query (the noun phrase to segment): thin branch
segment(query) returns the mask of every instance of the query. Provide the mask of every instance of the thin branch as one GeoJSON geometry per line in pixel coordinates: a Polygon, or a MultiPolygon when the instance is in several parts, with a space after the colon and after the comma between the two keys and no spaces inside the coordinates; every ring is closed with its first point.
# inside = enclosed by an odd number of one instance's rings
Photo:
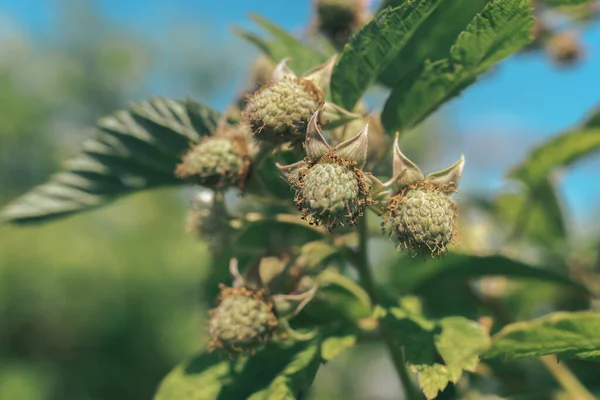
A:
{"type": "MultiPolygon", "coordinates": [[[[403,351],[395,342],[393,332],[384,323],[380,328],[381,334],[390,354],[391,359],[405,391],[405,398],[408,400],[419,400],[424,398],[414,384],[405,363],[403,351]]],[[[368,237],[366,213],[358,222],[359,244],[355,265],[358,271],[361,283],[371,298],[372,304],[379,304],[379,295],[370,270],[368,259],[368,247],[367,243],[368,237]]]]}

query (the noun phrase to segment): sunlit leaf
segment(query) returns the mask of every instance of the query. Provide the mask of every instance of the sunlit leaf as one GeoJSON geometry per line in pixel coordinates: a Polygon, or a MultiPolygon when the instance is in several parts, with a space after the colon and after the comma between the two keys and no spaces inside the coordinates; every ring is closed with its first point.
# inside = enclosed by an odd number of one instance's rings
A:
{"type": "Polygon", "coordinates": [[[450,378],[452,382],[456,382],[460,379],[463,370],[473,372],[479,360],[477,354],[489,347],[490,343],[490,339],[488,335],[480,325],[473,321],[470,321],[462,317],[448,317],[440,320],[439,324],[442,330],[439,334],[435,336],[435,344],[438,351],[445,363],[450,374],[450,378]]]}
{"type": "Polygon", "coordinates": [[[331,335],[324,339],[321,348],[321,353],[323,360],[328,361],[336,357],[344,351],[353,347],[356,345],[358,338],[356,333],[350,332],[345,332],[341,331],[331,335]]]}
{"type": "Polygon", "coordinates": [[[530,0],[494,0],[485,7],[483,12],[476,17],[460,35],[451,49],[448,58],[426,63],[424,68],[413,73],[401,80],[394,88],[384,107],[382,115],[382,122],[389,131],[404,130],[415,126],[445,102],[459,93],[495,64],[518,50],[531,41],[530,31],[533,20],[530,0]]]}
{"type": "Polygon", "coordinates": [[[432,399],[436,397],[440,391],[444,390],[450,380],[450,373],[445,365],[435,363],[431,365],[421,365],[413,368],[418,372],[419,385],[427,399],[432,399]]]}
{"type": "Polygon", "coordinates": [[[386,9],[380,13],[350,39],[350,41],[344,48],[333,71],[331,82],[331,92],[333,101],[347,109],[351,110],[369,87],[381,73],[399,54],[413,36],[419,27],[431,14],[443,0],[417,0],[393,9],[386,9]]]}
{"type": "Polygon", "coordinates": [[[551,354],[556,354],[561,358],[597,359],[600,354],[600,312],[586,311],[582,312],[558,312],[530,321],[514,323],[506,326],[492,338],[492,347],[482,356],[486,357],[502,357],[508,359],[514,359],[526,357],[536,357],[551,354]]]}
{"type": "MultiPolygon", "coordinates": [[[[465,30],[474,17],[483,10],[490,0],[443,0],[436,9],[419,28],[400,53],[390,63],[380,76],[380,82],[391,88],[395,86],[413,72],[422,68],[423,63],[427,60],[437,60],[447,57],[452,46],[461,32],[465,30]]],[[[405,4],[410,5],[415,2],[411,0],[388,0],[381,5],[384,6],[398,7],[405,4]]]]}
{"type": "Polygon", "coordinates": [[[412,371],[418,373],[420,386],[428,399],[436,397],[438,392],[444,389],[449,382],[457,382],[462,375],[463,371],[474,371],[479,361],[479,354],[487,349],[490,344],[490,338],[484,328],[475,322],[459,316],[447,317],[437,320],[431,320],[422,315],[419,311],[419,307],[406,307],[406,301],[400,300],[400,307],[391,308],[385,324],[392,329],[398,345],[404,345],[405,358],[412,371]]]}
{"type": "Polygon", "coordinates": [[[52,176],[49,182],[36,187],[8,205],[0,214],[0,220],[16,223],[40,222],[96,208],[126,194],[157,187],[184,183],[174,176],[174,170],[182,154],[194,142],[215,129],[218,117],[215,111],[190,100],[184,102],[160,98],[153,98],[148,101],[132,104],[125,110],[119,111],[110,116],[100,119],[95,137],[85,142],[80,154],[65,164],[64,171],[52,176]]]}

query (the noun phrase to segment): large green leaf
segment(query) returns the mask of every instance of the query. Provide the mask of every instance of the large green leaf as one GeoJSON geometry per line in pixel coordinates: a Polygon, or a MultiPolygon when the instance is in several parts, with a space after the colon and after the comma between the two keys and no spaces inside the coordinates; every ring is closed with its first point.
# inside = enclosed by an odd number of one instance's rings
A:
{"type": "MultiPolygon", "coordinates": [[[[533,279],[571,286],[577,290],[586,290],[582,285],[572,280],[568,276],[552,271],[533,266],[501,255],[483,256],[460,254],[450,254],[443,258],[425,262],[414,260],[408,265],[404,265],[400,268],[395,268],[394,283],[396,288],[403,293],[409,293],[417,291],[421,288],[436,283],[448,281],[452,279],[467,279],[485,276],[501,275],[509,277],[533,279]]],[[[403,259],[402,264],[409,260],[403,259]]]]}
{"type": "Polygon", "coordinates": [[[415,306],[415,298],[401,298],[400,306],[391,308],[385,322],[388,327],[392,328],[398,345],[404,345],[405,357],[411,369],[419,374],[419,383],[424,393],[428,399],[435,398],[438,392],[444,389],[449,382],[457,382],[462,375],[463,371],[474,371],[479,361],[478,355],[489,347],[490,339],[484,328],[473,321],[458,316],[448,317],[437,320],[430,320],[424,317],[420,310],[420,306],[415,306]]]}
{"type": "Polygon", "coordinates": [[[160,98],[153,98],[148,101],[133,104],[127,109],[101,119],[95,137],[84,142],[82,152],[66,164],[64,171],[53,176],[50,181],[33,189],[7,206],[0,214],[0,220],[17,223],[39,222],[88,210],[105,204],[121,196],[141,190],[182,183],[173,173],[182,153],[194,142],[215,129],[218,115],[215,111],[190,100],[184,102],[160,98]]]}
{"type": "Polygon", "coordinates": [[[242,29],[235,29],[236,34],[254,45],[274,62],[278,63],[285,58],[290,58],[288,65],[293,71],[299,75],[320,64],[326,60],[327,56],[316,51],[299,40],[277,25],[265,18],[257,14],[251,14],[250,18],[258,25],[270,34],[272,38],[266,38],[242,29]]]}
{"type": "Polygon", "coordinates": [[[411,39],[420,25],[425,21],[443,0],[419,0],[415,2],[406,3],[399,7],[382,11],[356,34],[344,48],[333,71],[331,82],[332,101],[351,111],[357,102],[386,67],[392,62],[411,39]]]}
{"type": "Polygon", "coordinates": [[[556,354],[562,358],[597,359],[600,355],[600,312],[586,311],[584,312],[557,312],[531,321],[514,323],[506,326],[492,338],[492,345],[489,350],[485,352],[484,357],[502,357],[506,359],[514,359],[526,357],[536,357],[551,354],[556,354]]]}
{"type": "MultiPolygon", "coordinates": [[[[390,63],[380,76],[380,82],[389,87],[394,87],[414,71],[420,69],[426,60],[437,60],[447,57],[450,49],[459,35],[473,19],[477,13],[481,12],[491,0],[444,0],[431,15],[419,28],[397,57],[390,63]]],[[[395,7],[405,4],[411,5],[415,1],[403,0],[389,0],[383,5],[395,7]]]]}
{"type": "Polygon", "coordinates": [[[512,170],[508,176],[520,180],[529,185],[536,185],[544,180],[555,168],[567,166],[587,155],[600,149],[600,127],[593,129],[578,129],[564,133],[553,138],[533,150],[523,162],[512,170]]]}
{"type": "Polygon", "coordinates": [[[520,193],[508,193],[500,195],[495,201],[494,210],[502,223],[506,225],[512,238],[526,238],[534,242],[558,250],[562,249],[553,246],[564,244],[567,236],[567,232],[562,208],[555,189],[547,178],[535,186],[526,189],[520,193]]]}
{"type": "Polygon", "coordinates": [[[305,342],[286,342],[268,345],[265,349],[250,357],[243,357],[236,361],[227,360],[215,353],[210,354],[204,353],[177,367],[164,379],[157,392],[154,400],[224,400],[241,399],[264,400],[295,400],[299,392],[306,389],[311,385],[320,364],[320,338],[305,342]]]}
{"type": "Polygon", "coordinates": [[[531,41],[530,31],[533,20],[530,0],[494,0],[485,7],[483,12],[476,17],[460,35],[450,51],[448,58],[432,62],[426,62],[423,68],[405,77],[394,88],[384,107],[382,121],[385,127],[391,131],[402,130],[413,127],[449,99],[455,96],[476,80],[477,76],[485,72],[496,63],[518,50],[531,41]]]}

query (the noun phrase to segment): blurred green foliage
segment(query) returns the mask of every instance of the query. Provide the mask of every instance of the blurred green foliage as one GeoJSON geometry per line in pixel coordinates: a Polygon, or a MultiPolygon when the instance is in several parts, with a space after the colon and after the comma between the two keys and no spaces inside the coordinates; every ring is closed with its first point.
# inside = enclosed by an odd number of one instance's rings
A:
{"type": "MultiPolygon", "coordinates": [[[[23,228],[4,226],[0,227],[0,399],[31,400],[131,400],[151,398],[159,381],[177,362],[198,350],[204,341],[204,310],[200,301],[202,276],[210,260],[206,247],[183,230],[187,203],[179,191],[162,190],[131,197],[101,211],[44,226],[23,228]]],[[[60,30],[51,38],[31,37],[17,26],[6,27],[0,41],[0,204],[4,204],[30,187],[42,182],[57,168],[57,161],[74,152],[97,118],[121,107],[129,101],[154,91],[151,78],[161,74],[160,55],[151,43],[111,26],[95,8],[93,2],[62,1],[57,11],[60,30]]],[[[186,68],[171,78],[174,87],[191,86],[190,95],[210,96],[227,75],[228,68],[218,67],[219,57],[209,62],[190,52],[192,40],[170,47],[174,69],[183,64],[186,68]]],[[[169,35],[182,37],[183,26],[169,35]]]]}
{"type": "Polygon", "coordinates": [[[204,310],[200,309],[198,283],[207,260],[207,249],[181,230],[183,215],[180,201],[168,191],[137,196],[104,211],[46,226],[23,229],[4,227],[0,230],[0,326],[0,399],[146,399],[152,396],[155,385],[176,362],[195,350],[203,340],[203,320],[204,310]]]}

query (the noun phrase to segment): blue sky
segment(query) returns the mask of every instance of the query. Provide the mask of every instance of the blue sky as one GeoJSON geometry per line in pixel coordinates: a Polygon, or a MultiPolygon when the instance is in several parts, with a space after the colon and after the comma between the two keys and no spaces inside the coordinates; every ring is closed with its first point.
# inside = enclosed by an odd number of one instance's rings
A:
{"type": "MultiPolygon", "coordinates": [[[[468,190],[498,189],[504,184],[502,171],[521,159],[532,146],[580,121],[595,106],[600,105],[600,23],[582,32],[582,40],[586,48],[585,62],[571,69],[559,69],[541,54],[516,56],[500,64],[494,73],[486,76],[441,110],[450,125],[448,129],[456,140],[445,159],[429,167],[441,167],[457,158],[460,152],[464,152],[468,160],[473,159],[478,168],[472,170],[466,169],[463,183],[468,190]]],[[[258,12],[292,31],[301,32],[310,16],[310,1],[232,0],[224,1],[200,0],[98,0],[98,4],[111,20],[118,24],[129,24],[141,32],[152,35],[161,35],[161,27],[182,19],[196,23],[206,28],[207,40],[216,44],[236,40],[231,32],[231,25],[251,27],[247,19],[248,12],[258,12]]],[[[574,215],[577,226],[583,226],[591,211],[600,218],[600,179],[596,179],[596,172],[600,170],[600,157],[592,156],[569,170],[562,180],[561,192],[567,208],[574,215]]],[[[56,27],[53,23],[55,2],[51,0],[7,0],[0,7],[0,13],[16,21],[35,35],[51,34],[56,27]]],[[[236,87],[232,83],[218,98],[216,106],[222,106],[235,95],[236,87]]],[[[239,77],[231,82],[240,82],[239,77]]]]}

